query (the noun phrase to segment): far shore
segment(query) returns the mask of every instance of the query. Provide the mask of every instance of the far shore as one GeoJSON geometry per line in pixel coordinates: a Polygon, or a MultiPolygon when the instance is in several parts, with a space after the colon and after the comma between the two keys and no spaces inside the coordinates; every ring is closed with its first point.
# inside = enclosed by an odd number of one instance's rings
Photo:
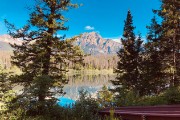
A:
{"type": "Polygon", "coordinates": [[[96,69],[88,69],[76,70],[70,69],[68,73],[66,74],[69,75],[69,76],[78,74],[85,75],[115,75],[115,72],[114,74],[113,69],[104,69],[100,70],[96,69]]]}
{"type": "MultiPolygon", "coordinates": [[[[113,69],[101,69],[103,70],[95,69],[83,69],[79,70],[69,69],[69,71],[67,73],[68,76],[77,75],[75,74],[88,75],[100,75],[98,74],[103,75],[115,75],[115,72],[114,74],[113,69]]],[[[15,74],[21,74],[22,72],[19,68],[15,67],[11,68],[13,69],[6,69],[5,72],[9,72],[15,74]]]]}

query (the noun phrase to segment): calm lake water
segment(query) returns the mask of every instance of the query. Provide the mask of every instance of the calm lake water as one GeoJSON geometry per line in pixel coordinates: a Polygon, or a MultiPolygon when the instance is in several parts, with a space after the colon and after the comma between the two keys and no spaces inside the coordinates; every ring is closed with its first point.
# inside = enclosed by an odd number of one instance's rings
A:
{"type": "Polygon", "coordinates": [[[101,74],[97,75],[75,75],[69,76],[69,82],[68,84],[64,86],[64,90],[66,93],[64,97],[67,98],[74,99],[72,100],[77,100],[79,97],[79,91],[83,89],[88,91],[92,96],[92,97],[96,97],[97,93],[97,91],[102,90],[100,89],[104,86],[102,85],[106,85],[107,87],[111,87],[112,85],[110,81],[110,80],[114,80],[116,76],[111,74],[109,75],[110,74],[104,75],[101,74]]]}
{"type": "MultiPolygon", "coordinates": [[[[61,102],[58,103],[59,105],[64,106],[71,104],[69,103],[74,103],[79,97],[79,91],[83,89],[87,91],[92,95],[92,97],[96,98],[97,96],[97,92],[102,89],[102,88],[105,84],[108,87],[112,87],[110,80],[114,80],[116,76],[117,75],[111,74],[97,74],[93,75],[81,74],[77,74],[75,75],[69,75],[68,80],[69,78],[69,83],[65,85],[63,89],[66,94],[63,96],[57,96],[61,102]]],[[[23,87],[21,86],[16,86],[14,89],[14,90],[19,92],[23,87]]]]}

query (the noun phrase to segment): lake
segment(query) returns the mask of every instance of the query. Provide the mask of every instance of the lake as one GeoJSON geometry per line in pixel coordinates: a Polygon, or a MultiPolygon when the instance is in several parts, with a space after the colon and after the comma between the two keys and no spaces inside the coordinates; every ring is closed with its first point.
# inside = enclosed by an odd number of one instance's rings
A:
{"type": "Polygon", "coordinates": [[[106,87],[111,87],[112,85],[110,81],[110,80],[114,80],[116,76],[117,75],[111,74],[96,74],[92,75],[91,73],[91,75],[83,74],[79,74],[68,76],[69,82],[68,84],[64,86],[64,90],[66,93],[64,97],[69,98],[75,100],[77,100],[79,97],[79,91],[83,89],[89,92],[92,96],[92,97],[96,97],[97,93],[103,86],[104,85],[108,86],[106,87]]]}
{"type": "MultiPolygon", "coordinates": [[[[96,98],[97,94],[98,91],[101,90],[104,85],[108,86],[106,87],[111,87],[112,85],[110,81],[110,80],[114,80],[116,76],[112,71],[100,71],[102,72],[96,71],[92,71],[88,72],[84,72],[72,74],[72,73],[68,75],[69,83],[65,85],[63,89],[66,93],[63,97],[61,96],[55,96],[62,100],[63,101],[65,102],[62,104],[66,104],[66,102],[72,102],[72,100],[76,101],[79,97],[79,91],[83,89],[89,92],[92,96],[92,97],[96,98]]],[[[18,92],[24,87],[21,86],[17,86],[13,89],[18,92]]]]}

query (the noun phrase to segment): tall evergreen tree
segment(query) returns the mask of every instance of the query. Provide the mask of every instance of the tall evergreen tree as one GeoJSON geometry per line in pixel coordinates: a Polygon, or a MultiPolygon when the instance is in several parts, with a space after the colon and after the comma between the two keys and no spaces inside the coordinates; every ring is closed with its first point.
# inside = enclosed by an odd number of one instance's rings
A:
{"type": "MultiPolygon", "coordinates": [[[[82,53],[79,47],[73,45],[74,39],[75,41],[77,37],[72,38],[65,41],[65,37],[58,37],[57,32],[64,30],[69,30],[64,24],[67,20],[63,15],[64,12],[69,10],[69,8],[74,8],[78,6],[77,4],[72,4],[70,0],[38,0],[39,2],[35,7],[30,15],[30,18],[27,25],[20,29],[18,29],[13,25],[6,21],[5,21],[7,26],[9,30],[9,34],[14,38],[19,38],[23,39],[22,45],[11,45],[14,49],[14,55],[12,58],[12,63],[17,66],[21,69],[23,73],[17,76],[13,82],[24,86],[23,93],[17,97],[19,98],[26,97],[26,102],[28,106],[33,99],[35,99],[38,101],[37,104],[33,104],[35,109],[41,114],[46,107],[50,105],[50,106],[54,104],[56,100],[55,96],[59,96],[64,94],[62,89],[64,85],[68,83],[68,81],[66,77],[67,69],[68,62],[71,61],[76,63],[82,61],[82,53]],[[45,99],[49,97],[51,99],[45,99]]],[[[26,105],[21,107],[27,107],[26,105]]]]}
{"type": "Polygon", "coordinates": [[[161,45],[161,49],[164,53],[164,66],[166,66],[167,80],[169,77],[169,82],[170,86],[178,86],[180,83],[180,44],[180,18],[179,20],[180,14],[180,1],[178,0],[162,0],[161,10],[156,10],[153,12],[158,13],[158,14],[162,19],[162,32],[161,45]]]}
{"type": "Polygon", "coordinates": [[[131,14],[130,10],[129,10],[125,21],[123,37],[125,37],[121,39],[122,45],[122,47],[117,54],[119,58],[119,60],[117,68],[115,72],[117,73],[117,77],[116,80],[113,80],[112,83],[116,86],[114,90],[114,92],[120,92],[122,88],[122,85],[126,89],[135,90],[133,91],[139,92],[138,88],[140,80],[139,66],[140,64],[139,62],[141,47],[142,42],[140,36],[136,41],[136,38],[134,32],[135,27],[133,25],[133,18],[131,14]]]}
{"type": "Polygon", "coordinates": [[[162,59],[163,58],[162,53],[160,47],[161,37],[162,31],[161,33],[161,28],[160,23],[159,25],[156,19],[156,18],[157,17],[153,17],[151,21],[151,22],[150,26],[147,26],[148,31],[147,38],[148,41],[147,42],[144,46],[144,50],[142,64],[142,77],[144,84],[144,92],[146,92],[146,95],[155,94],[160,92],[165,86],[166,81],[165,81],[163,72],[162,59]]]}

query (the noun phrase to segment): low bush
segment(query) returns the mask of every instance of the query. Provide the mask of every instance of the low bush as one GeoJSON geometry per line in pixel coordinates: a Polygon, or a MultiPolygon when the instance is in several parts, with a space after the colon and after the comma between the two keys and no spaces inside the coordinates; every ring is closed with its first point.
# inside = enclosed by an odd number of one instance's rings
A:
{"type": "MultiPolygon", "coordinates": [[[[98,117],[99,105],[96,100],[89,95],[88,94],[86,91],[81,91],[80,93],[80,97],[72,107],[63,107],[56,105],[48,107],[48,112],[46,109],[43,115],[33,114],[33,111],[30,111],[26,112],[23,107],[20,107],[16,109],[10,109],[4,112],[0,116],[1,119],[4,120],[42,120],[98,120],[100,119],[99,115],[98,117]],[[29,113],[30,112],[32,113],[29,113]]],[[[35,113],[37,113],[36,110],[35,113]]]]}
{"type": "Polygon", "coordinates": [[[132,92],[131,91],[126,93],[122,98],[116,99],[117,105],[120,106],[146,106],[163,105],[167,105],[180,104],[180,87],[172,87],[168,88],[168,89],[161,93],[156,95],[152,95],[139,97],[135,94],[132,92]]]}

